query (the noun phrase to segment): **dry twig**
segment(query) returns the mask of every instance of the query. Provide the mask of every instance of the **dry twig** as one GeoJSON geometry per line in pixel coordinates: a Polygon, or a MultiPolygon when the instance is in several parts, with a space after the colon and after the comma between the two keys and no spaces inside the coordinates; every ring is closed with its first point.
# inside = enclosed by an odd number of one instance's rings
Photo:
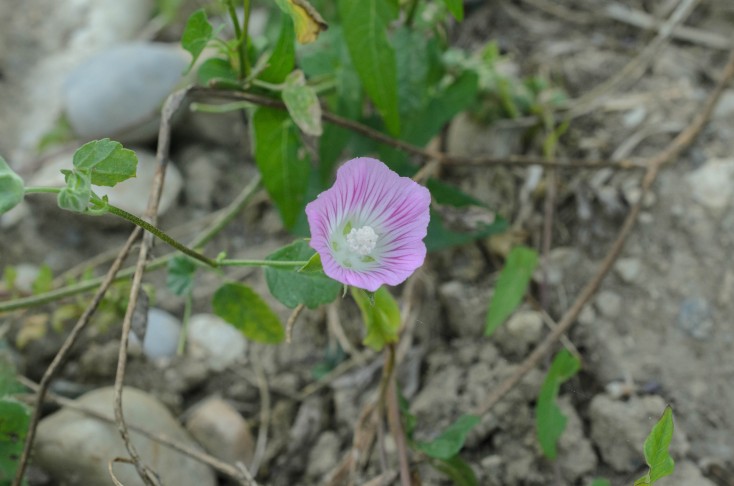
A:
{"type": "MultiPolygon", "coordinates": [[[[133,316],[141,289],[142,279],[147,262],[149,253],[154,241],[153,235],[146,232],[143,238],[132,283],[129,300],[122,326],[121,340],[114,386],[114,405],[115,417],[118,429],[131,459],[134,463],[139,476],[147,486],[155,485],[157,481],[154,473],[144,464],[135,447],[130,440],[128,428],[124,418],[122,403],[122,397],[127,357],[127,350],[129,334],[131,329],[133,316]]],[[[152,185],[145,217],[148,222],[155,225],[157,220],[157,214],[167,165],[170,146],[170,123],[173,116],[181,106],[188,93],[188,89],[183,89],[170,94],[162,109],[156,158],[158,164],[152,185]]]]}
{"type": "Polygon", "coordinates": [[[557,326],[535,350],[521,363],[516,372],[499,384],[471,413],[478,415],[484,415],[517,384],[528,372],[534,368],[551,349],[555,343],[573,324],[584,307],[596,292],[621,252],[628,237],[636,222],[646,195],[650,190],[662,167],[680,155],[694,140],[704,127],[725,88],[734,75],[734,50],[732,50],[727,64],[717,85],[698,114],[684,130],[678,134],[668,146],[649,160],[647,169],[642,179],[640,198],[631,208],[616,238],[592,279],[584,287],[572,305],[559,321],[557,326]]]}

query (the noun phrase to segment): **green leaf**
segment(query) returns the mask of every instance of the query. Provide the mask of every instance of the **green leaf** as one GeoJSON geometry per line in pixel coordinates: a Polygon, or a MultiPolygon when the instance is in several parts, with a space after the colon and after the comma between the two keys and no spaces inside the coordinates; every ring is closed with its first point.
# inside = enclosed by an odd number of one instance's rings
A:
{"type": "Polygon", "coordinates": [[[292,71],[295,65],[295,33],[292,19],[288,16],[283,16],[280,34],[276,44],[269,58],[268,65],[259,76],[259,79],[269,83],[278,84],[283,82],[288,74],[292,71]]]}
{"type": "Polygon", "coordinates": [[[386,344],[397,342],[400,323],[400,311],[397,303],[388,290],[383,285],[371,296],[364,290],[352,287],[351,292],[360,310],[368,333],[362,342],[376,351],[380,351],[386,344]]]}
{"type": "Polygon", "coordinates": [[[228,60],[219,58],[210,58],[203,62],[198,69],[197,76],[199,83],[206,86],[211,79],[222,79],[232,81],[238,81],[238,75],[228,60]]]}
{"type": "Polygon", "coordinates": [[[212,38],[213,29],[208,21],[206,13],[202,8],[192,13],[188,19],[182,35],[181,43],[182,47],[192,55],[192,60],[189,69],[196,61],[201,53],[212,38]]]}
{"type": "MultiPolygon", "coordinates": [[[[301,303],[312,309],[324,304],[331,302],[337,298],[341,289],[341,284],[327,277],[320,268],[320,259],[318,269],[314,269],[311,265],[306,264],[307,269],[298,270],[294,269],[278,269],[269,267],[265,268],[265,275],[269,290],[274,297],[289,308],[294,308],[301,303]]],[[[279,261],[297,261],[308,260],[311,264],[311,258],[317,256],[304,240],[300,240],[278,250],[270,255],[265,259],[279,261]]]]}
{"type": "Polygon", "coordinates": [[[649,472],[636,481],[633,485],[650,485],[661,478],[671,474],[674,470],[675,464],[669,453],[669,448],[674,430],[673,416],[671,407],[667,406],[662,416],[653,428],[644,443],[644,453],[646,461],[649,467],[649,472]]]}
{"type": "Polygon", "coordinates": [[[396,54],[387,37],[387,29],[391,8],[384,0],[339,0],[339,7],[344,35],[352,60],[367,93],[374,103],[384,120],[387,130],[395,136],[400,132],[400,120],[398,106],[396,54]]]}
{"type": "Polygon", "coordinates": [[[248,286],[236,283],[229,283],[220,287],[215,293],[213,297],[212,307],[215,314],[234,326],[250,340],[263,343],[274,344],[284,341],[285,332],[277,316],[270,308],[264,300],[248,286]]]}
{"type": "Polygon", "coordinates": [[[63,209],[76,212],[84,212],[88,210],[89,203],[91,196],[91,178],[88,171],[77,171],[61,170],[64,174],[66,182],[66,187],[62,188],[58,195],[57,200],[58,206],[63,209]]]}
{"type": "Polygon", "coordinates": [[[313,42],[317,39],[320,33],[328,28],[328,26],[321,16],[310,4],[307,0],[275,0],[280,8],[292,18],[295,26],[296,37],[299,43],[305,44],[313,42]]]}
{"type": "Polygon", "coordinates": [[[478,486],[479,484],[478,480],[472,468],[463,460],[457,455],[447,460],[434,459],[430,462],[432,466],[439,471],[447,475],[453,482],[455,486],[478,486]]]}
{"type": "Polygon", "coordinates": [[[445,3],[449,11],[454,17],[457,21],[461,22],[463,20],[464,16],[463,4],[463,0],[445,0],[445,3]]]}
{"type": "Polygon", "coordinates": [[[73,165],[77,170],[89,172],[92,184],[100,186],[114,186],[118,183],[136,176],[137,158],[132,150],[126,149],[118,142],[105,139],[88,142],[77,150],[73,157],[73,165]]]}
{"type": "Polygon", "coordinates": [[[305,195],[308,185],[310,167],[305,154],[299,155],[302,149],[297,130],[287,113],[280,110],[259,107],[254,114],[252,123],[255,146],[255,158],[263,179],[264,186],[279,210],[285,226],[292,229],[305,205],[305,195]]]}
{"type": "Polygon", "coordinates": [[[182,255],[178,255],[169,260],[167,267],[167,274],[166,285],[168,289],[176,295],[181,296],[187,295],[192,291],[194,283],[194,278],[197,268],[195,263],[188,257],[182,255]]]}
{"type": "Polygon", "coordinates": [[[562,413],[555,401],[561,385],[577,373],[580,368],[580,360],[564,349],[555,356],[540,392],[536,407],[536,427],[538,438],[541,448],[548,459],[554,460],[557,454],[556,445],[564,430],[567,419],[562,413]]]}
{"type": "Polygon", "coordinates": [[[51,269],[48,265],[44,264],[39,268],[39,272],[32,284],[32,290],[34,294],[38,294],[46,292],[52,290],[53,274],[51,269]]]}
{"type": "MultiPolygon", "coordinates": [[[[398,105],[400,113],[403,117],[423,111],[427,101],[427,93],[428,57],[426,36],[422,32],[403,26],[393,34],[392,43],[395,49],[397,72],[398,105]]],[[[408,130],[407,125],[404,130],[408,130]]]]}
{"type": "Polygon", "coordinates": [[[444,204],[459,208],[470,206],[474,206],[487,207],[484,203],[454,186],[434,178],[429,178],[426,185],[430,192],[433,199],[439,204],[444,204]]]}
{"type": "Polygon", "coordinates": [[[593,479],[589,486],[611,486],[611,484],[608,479],[602,478],[596,478],[594,479],[593,479]]]}
{"type": "MultiPolygon", "coordinates": [[[[0,400],[14,394],[19,393],[24,391],[24,387],[17,381],[16,375],[13,365],[3,360],[0,360],[0,400]]],[[[0,342],[0,347],[5,348],[9,345],[4,340],[0,342]]]]}
{"type": "Polygon", "coordinates": [[[13,479],[22,450],[29,423],[29,412],[23,404],[7,398],[0,400],[0,484],[8,484],[13,479]]]}
{"type": "Polygon", "coordinates": [[[24,196],[24,182],[9,166],[4,159],[0,156],[0,214],[5,213],[20,203],[24,196]]]}
{"type": "Polygon", "coordinates": [[[495,291],[489,304],[488,313],[486,321],[485,335],[490,336],[509,316],[521,302],[527,290],[533,272],[538,262],[538,255],[535,250],[522,246],[518,246],[512,249],[502,270],[496,285],[495,291]]]}
{"type": "Polygon", "coordinates": [[[428,252],[438,251],[455,246],[459,246],[505,231],[508,225],[506,220],[500,217],[496,217],[493,223],[479,228],[473,231],[458,231],[452,230],[446,227],[440,214],[431,209],[427,235],[425,241],[428,252]]]}
{"type": "Polygon", "coordinates": [[[440,435],[430,442],[417,442],[417,448],[430,457],[443,460],[448,460],[456,456],[463,446],[469,432],[475,426],[481,421],[480,417],[472,415],[463,415],[443,431],[440,435]]]}
{"type": "Polygon", "coordinates": [[[282,92],[282,97],[287,109],[293,120],[303,132],[309,135],[318,137],[322,134],[321,115],[321,107],[318,98],[314,89],[306,84],[304,75],[302,71],[296,70],[289,75],[286,79],[284,88],[282,92]]]}

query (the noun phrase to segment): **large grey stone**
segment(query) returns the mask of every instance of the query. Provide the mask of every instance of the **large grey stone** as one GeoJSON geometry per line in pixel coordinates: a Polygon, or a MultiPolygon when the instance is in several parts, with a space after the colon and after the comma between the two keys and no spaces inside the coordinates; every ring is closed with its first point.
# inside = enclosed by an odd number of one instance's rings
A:
{"type": "Polygon", "coordinates": [[[67,117],[75,133],[82,139],[110,137],[127,142],[144,141],[155,137],[158,132],[160,107],[166,98],[182,81],[182,74],[189,62],[189,56],[177,46],[158,43],[131,43],[113,47],[90,58],[70,73],[64,84],[63,97],[67,117]]]}
{"type": "MultiPolygon", "coordinates": [[[[108,472],[108,462],[117,457],[128,457],[127,451],[115,425],[69,409],[63,409],[41,420],[38,430],[34,458],[38,465],[51,474],[54,478],[67,484],[102,485],[113,484],[108,472]]],[[[131,431],[131,440],[144,462],[160,476],[162,484],[182,486],[212,486],[216,485],[215,476],[209,467],[171,449],[149,439],[137,432],[131,431]]],[[[138,426],[152,433],[160,434],[189,447],[196,447],[194,442],[164,406],[154,397],[140,390],[128,387],[123,390],[123,409],[127,423],[138,426]]],[[[76,400],[76,404],[108,416],[113,417],[113,387],[106,387],[88,393],[76,400]]],[[[132,465],[116,464],[112,466],[116,477],[127,486],[143,485],[132,465]]]]}
{"type": "Polygon", "coordinates": [[[251,434],[249,425],[236,409],[226,401],[218,397],[210,397],[198,405],[191,411],[186,423],[187,428],[194,438],[201,444],[213,455],[223,460],[231,463],[240,462],[249,466],[254,454],[255,442],[251,434]]]}
{"type": "Polygon", "coordinates": [[[240,360],[244,359],[247,348],[247,342],[243,335],[231,325],[213,314],[197,314],[190,318],[188,326],[187,351],[190,356],[204,361],[209,369],[216,371],[221,371],[240,360]]]}

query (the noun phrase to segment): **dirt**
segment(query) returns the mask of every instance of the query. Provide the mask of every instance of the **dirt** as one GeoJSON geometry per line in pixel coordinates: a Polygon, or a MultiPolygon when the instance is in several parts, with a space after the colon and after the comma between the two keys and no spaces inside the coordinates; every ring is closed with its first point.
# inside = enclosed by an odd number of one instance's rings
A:
{"type": "MultiPolygon", "coordinates": [[[[696,142],[660,175],[615,268],[567,336],[583,358],[582,372],[561,388],[561,405],[569,420],[555,463],[544,458],[536,441],[534,406],[548,361],[530,373],[480,421],[460,455],[473,467],[482,485],[587,485],[595,477],[606,477],[612,485],[630,484],[644,472],[643,439],[668,403],[673,407],[676,425],[673,455],[687,484],[731,485],[734,474],[734,421],[733,304],[734,195],[717,208],[697,197],[707,180],[691,176],[733,153],[734,87],[696,142]]],[[[382,358],[373,356],[307,397],[298,395],[314,383],[313,368],[333,356],[336,338],[328,326],[326,310],[304,311],[294,331],[293,344],[274,347],[251,346],[249,359],[234,369],[207,375],[183,359],[157,364],[132,356],[126,383],[151,391],[178,415],[208,395],[217,394],[232,402],[257,431],[261,400],[256,371],[261,366],[271,388],[270,429],[261,476],[263,485],[320,484],[349,449],[361,407],[375,398],[382,358]]],[[[491,338],[482,338],[486,305],[497,278],[500,260],[489,241],[430,255],[408,299],[403,285],[401,304],[414,306],[414,342],[399,370],[402,388],[418,421],[416,439],[428,439],[476,405],[521,362],[548,331],[528,321],[504,328],[491,338]]],[[[475,3],[466,20],[451,33],[459,46],[476,46],[494,37],[522,74],[542,73],[576,99],[617,73],[650,43],[655,34],[604,16],[605,2],[529,1],[475,3]],[[560,8],[576,12],[577,16],[564,15],[560,8]]],[[[726,61],[726,51],[672,39],[654,56],[640,78],[623,80],[591,111],[573,120],[557,148],[560,157],[606,159],[649,156],[664,148],[698,111],[726,61]]],[[[552,246],[545,285],[533,285],[534,298],[544,292],[550,316],[558,319],[597,268],[639,190],[640,171],[604,170],[559,170],[552,246]]],[[[124,241],[128,230],[116,227],[97,228],[74,217],[43,209],[3,234],[0,243],[3,264],[47,263],[58,273],[124,241]]],[[[511,222],[519,221],[528,243],[539,248],[545,216],[543,190],[536,191],[523,201],[522,190],[529,168],[475,168],[446,169],[441,175],[494,207],[511,222]]],[[[242,173],[242,146],[217,147],[213,174],[200,187],[211,194],[209,200],[190,187],[162,222],[164,227],[174,228],[223,205],[237,193],[229,172],[242,173]]],[[[246,210],[210,247],[259,258],[288,241],[271,206],[262,199],[246,210]]],[[[117,325],[85,337],[61,375],[63,382],[89,387],[113,383],[117,325]]],[[[734,9],[724,0],[709,0],[698,7],[685,25],[727,37],[734,22],[734,9]]],[[[477,153],[502,152],[523,127],[508,121],[502,128],[481,128],[490,144],[478,143],[474,131],[454,125],[448,148],[469,139],[477,153]],[[497,129],[516,133],[498,137],[497,129]]],[[[53,332],[20,351],[27,375],[37,380],[63,337],[53,332]]],[[[214,147],[187,137],[175,138],[172,156],[187,174],[202,174],[202,152],[214,147]]],[[[361,330],[356,309],[349,299],[338,300],[336,314],[354,348],[360,349],[361,330]]],[[[163,275],[151,275],[158,305],[180,316],[184,304],[164,289],[163,275]]],[[[664,17],[677,2],[629,1],[626,6],[664,17]]],[[[203,279],[197,292],[193,311],[208,312],[215,280],[203,279]]],[[[451,484],[422,460],[415,464],[424,484],[451,484]]],[[[14,337],[20,325],[44,308],[4,317],[14,337]]],[[[268,291],[260,271],[238,274],[265,296],[268,291]]],[[[379,454],[375,451],[358,484],[381,473],[379,454]]],[[[734,177],[715,180],[723,194],[734,194],[734,177]]],[[[290,311],[267,297],[284,321],[290,311]]],[[[394,452],[394,443],[387,441],[388,457],[394,452]]],[[[531,304],[521,309],[532,315],[531,304]]]]}

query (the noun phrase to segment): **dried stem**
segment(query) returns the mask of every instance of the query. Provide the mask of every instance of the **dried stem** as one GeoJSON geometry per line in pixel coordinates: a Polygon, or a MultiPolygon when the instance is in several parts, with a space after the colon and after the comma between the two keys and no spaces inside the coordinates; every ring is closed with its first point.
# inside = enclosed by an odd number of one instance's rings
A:
{"type": "MultiPolygon", "coordinates": [[[[579,169],[583,168],[594,169],[609,167],[617,169],[641,169],[645,166],[638,161],[628,159],[612,162],[604,160],[570,159],[547,159],[543,157],[538,157],[514,155],[506,157],[471,157],[450,155],[445,152],[426,149],[392,137],[360,123],[337,115],[322,109],[322,118],[326,121],[349,129],[367,137],[428,160],[435,159],[442,165],[457,165],[480,166],[502,165],[523,166],[538,165],[550,167],[579,169]]],[[[243,100],[257,105],[286,110],[285,105],[280,101],[260,95],[240,91],[205,88],[192,88],[192,95],[208,96],[225,99],[243,100]]]]}
{"type": "MultiPolygon", "coordinates": [[[[157,482],[155,475],[142,461],[135,447],[130,440],[129,431],[124,418],[122,403],[122,397],[127,357],[128,339],[132,324],[132,319],[141,289],[143,275],[150,250],[154,241],[152,233],[145,233],[140,249],[131,288],[128,304],[122,326],[121,340],[114,386],[114,407],[116,424],[131,459],[134,463],[139,476],[147,486],[153,486],[157,482]]],[[[188,93],[188,89],[183,89],[170,94],[162,109],[161,120],[156,158],[158,166],[154,177],[145,217],[151,224],[155,225],[167,165],[170,146],[170,122],[173,115],[181,106],[188,93]]]]}
{"type": "Polygon", "coordinates": [[[20,486],[30,455],[41,413],[43,401],[51,381],[68,356],[71,349],[88,323],[109,288],[113,282],[124,261],[133,245],[140,235],[142,230],[137,227],[132,233],[109,269],[95,295],[75,325],[43,375],[41,379],[29,424],[29,428],[26,436],[23,450],[20,458],[13,483],[14,486],[20,486]]]}
{"type": "Polygon", "coordinates": [[[691,144],[703,128],[710,117],[723,91],[734,75],[734,50],[732,50],[727,64],[717,85],[698,114],[684,130],[663,150],[649,160],[647,170],[642,179],[640,198],[630,210],[616,238],[595,274],[582,290],[572,305],[559,321],[557,326],[535,350],[524,360],[515,373],[498,385],[471,413],[478,415],[484,415],[502,398],[519,383],[522,378],[539,363],[542,358],[549,352],[555,343],[573,324],[584,307],[594,295],[623,249],[626,240],[635,225],[642,206],[642,202],[654,183],[661,168],[674,159],[691,144]]]}
{"type": "Polygon", "coordinates": [[[288,319],[286,323],[286,343],[291,344],[292,340],[292,332],[296,322],[299,316],[305,307],[304,304],[298,304],[292,312],[288,319]]]}

